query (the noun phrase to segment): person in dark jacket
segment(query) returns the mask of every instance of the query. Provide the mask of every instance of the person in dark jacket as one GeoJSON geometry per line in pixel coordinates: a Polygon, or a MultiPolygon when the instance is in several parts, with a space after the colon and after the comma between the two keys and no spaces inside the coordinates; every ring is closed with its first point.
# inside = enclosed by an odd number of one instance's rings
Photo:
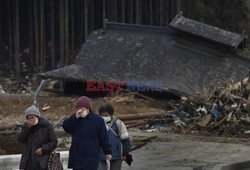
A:
{"type": "Polygon", "coordinates": [[[27,108],[25,112],[26,121],[23,125],[22,131],[18,137],[18,141],[21,143],[25,144],[25,147],[22,153],[20,164],[19,168],[23,170],[46,170],[50,153],[57,147],[57,138],[54,132],[54,130],[52,126],[48,121],[43,118],[40,117],[40,113],[38,109],[34,106],[30,106],[32,107],[27,108]]]}
{"type": "MultiPolygon", "coordinates": [[[[122,165],[122,160],[126,161],[126,156],[129,152],[131,148],[130,138],[125,125],[122,121],[116,118],[113,114],[114,114],[114,110],[111,104],[102,104],[99,108],[99,113],[103,118],[106,123],[106,128],[108,132],[109,140],[112,147],[112,159],[110,162],[110,170],[120,170],[122,165]]],[[[101,150],[99,158],[100,162],[99,160],[98,170],[107,170],[107,163],[104,156],[103,151],[101,150]]]]}
{"type": "Polygon", "coordinates": [[[110,160],[112,159],[111,152],[111,147],[109,143],[107,132],[105,128],[105,124],[101,116],[96,113],[92,111],[91,99],[85,96],[82,96],[77,100],[76,105],[77,111],[67,119],[63,122],[63,127],[66,132],[72,135],[72,143],[70,148],[69,155],[68,168],[78,170],[97,170],[98,165],[100,148],[104,149],[103,150],[105,155],[105,159],[110,160]]]}

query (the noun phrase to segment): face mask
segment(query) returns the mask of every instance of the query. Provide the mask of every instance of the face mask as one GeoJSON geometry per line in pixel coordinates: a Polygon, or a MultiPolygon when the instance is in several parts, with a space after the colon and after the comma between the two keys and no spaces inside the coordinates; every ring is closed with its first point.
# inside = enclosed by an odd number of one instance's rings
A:
{"type": "Polygon", "coordinates": [[[88,115],[89,112],[85,110],[81,112],[81,117],[84,118],[88,115]]]}
{"type": "Polygon", "coordinates": [[[36,118],[34,125],[34,126],[38,124],[38,118],[36,116],[35,120],[36,118]]]}
{"type": "Polygon", "coordinates": [[[110,116],[106,117],[102,116],[104,120],[106,123],[111,121],[111,117],[110,116]]]}

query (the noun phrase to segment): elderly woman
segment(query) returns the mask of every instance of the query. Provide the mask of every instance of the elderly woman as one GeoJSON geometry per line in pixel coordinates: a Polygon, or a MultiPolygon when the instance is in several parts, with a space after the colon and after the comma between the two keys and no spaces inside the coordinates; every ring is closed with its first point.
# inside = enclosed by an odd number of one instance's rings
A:
{"type": "Polygon", "coordinates": [[[93,112],[91,99],[86,96],[81,96],[76,102],[76,112],[72,114],[69,118],[64,121],[63,125],[64,131],[72,135],[72,143],[70,147],[68,165],[68,169],[81,170],[97,170],[98,167],[99,155],[101,147],[105,154],[103,159],[111,160],[112,156],[111,155],[111,146],[110,146],[107,132],[105,128],[105,124],[101,116],[93,112]]]}
{"type": "Polygon", "coordinates": [[[43,118],[40,117],[40,113],[38,109],[34,106],[30,106],[32,107],[27,108],[25,112],[25,115],[26,121],[23,125],[23,127],[21,133],[18,137],[18,141],[21,143],[25,144],[25,147],[22,153],[22,155],[20,163],[20,169],[25,170],[45,170],[47,169],[48,159],[50,154],[57,146],[57,138],[54,132],[53,128],[49,122],[43,118]]]}
{"type": "MultiPolygon", "coordinates": [[[[106,124],[106,126],[108,133],[109,141],[111,145],[112,151],[112,159],[110,162],[110,170],[120,170],[122,165],[122,160],[126,161],[127,156],[131,148],[130,138],[129,137],[125,124],[120,120],[116,118],[113,114],[114,114],[114,110],[111,104],[102,104],[99,108],[99,113],[103,118],[106,124]]],[[[99,157],[99,163],[98,170],[106,170],[107,168],[107,163],[105,160],[105,156],[102,150],[99,157]]]]}

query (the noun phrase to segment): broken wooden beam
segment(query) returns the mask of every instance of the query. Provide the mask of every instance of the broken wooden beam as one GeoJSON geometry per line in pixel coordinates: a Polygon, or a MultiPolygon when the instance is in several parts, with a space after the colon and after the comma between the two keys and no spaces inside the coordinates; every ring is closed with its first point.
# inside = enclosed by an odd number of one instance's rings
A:
{"type": "Polygon", "coordinates": [[[166,114],[166,112],[158,112],[154,113],[141,113],[131,114],[121,115],[117,115],[116,117],[124,121],[125,120],[129,120],[144,119],[158,117],[162,116],[166,114]]]}
{"type": "Polygon", "coordinates": [[[198,124],[199,126],[204,128],[205,127],[206,127],[212,118],[212,116],[213,115],[210,114],[206,115],[200,118],[201,119],[197,122],[197,126],[198,124]]]}

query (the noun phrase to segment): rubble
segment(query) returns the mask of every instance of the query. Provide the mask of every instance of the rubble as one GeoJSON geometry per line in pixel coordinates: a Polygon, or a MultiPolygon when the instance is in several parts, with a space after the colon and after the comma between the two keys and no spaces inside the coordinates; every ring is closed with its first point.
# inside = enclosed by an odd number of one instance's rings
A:
{"type": "Polygon", "coordinates": [[[250,73],[239,82],[223,82],[223,85],[221,87],[217,87],[211,86],[205,89],[204,93],[198,96],[183,97],[179,100],[171,104],[173,110],[169,111],[158,119],[152,119],[141,129],[147,129],[147,131],[155,131],[155,125],[159,126],[159,124],[164,127],[164,126],[171,127],[171,131],[183,133],[192,133],[194,132],[199,134],[208,133],[216,135],[230,136],[237,137],[249,137],[250,135],[250,90],[250,73]],[[168,118],[168,122],[164,121],[166,117],[168,118]]]}

